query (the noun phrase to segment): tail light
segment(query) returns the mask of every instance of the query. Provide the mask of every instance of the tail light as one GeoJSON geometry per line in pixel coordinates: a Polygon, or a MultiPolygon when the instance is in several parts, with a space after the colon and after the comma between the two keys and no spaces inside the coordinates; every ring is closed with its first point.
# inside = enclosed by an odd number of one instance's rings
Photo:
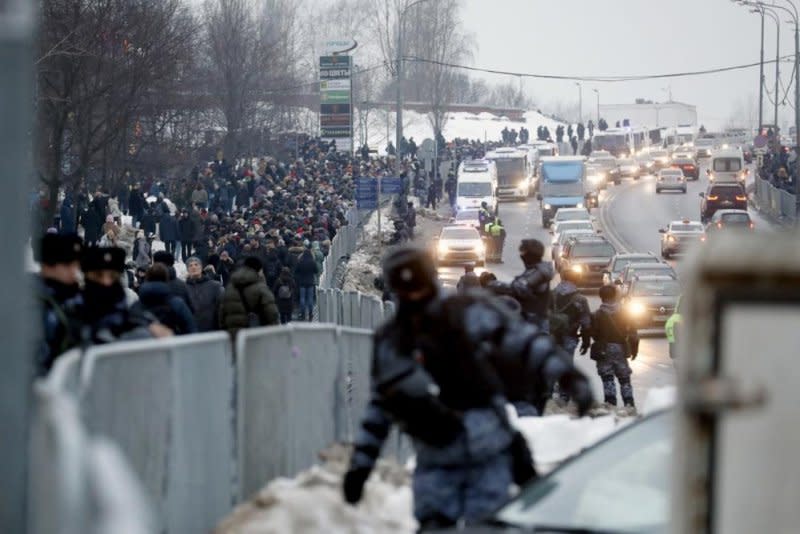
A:
{"type": "Polygon", "coordinates": [[[700,237],[700,241],[703,242],[707,241],[706,240],[706,236],[704,235],[700,237]]]}
{"type": "Polygon", "coordinates": [[[722,228],[722,223],[720,222],[718,222],[717,225],[718,228],[722,228]]]}
{"type": "Polygon", "coordinates": [[[742,202],[747,200],[747,197],[742,195],[738,195],[734,198],[738,201],[742,202]]]}
{"type": "Polygon", "coordinates": [[[754,223],[752,222],[749,223],[749,228],[752,229],[754,229],[754,223]]]}
{"type": "Polygon", "coordinates": [[[716,195],[711,195],[707,197],[707,200],[714,201],[718,200],[719,197],[716,195]]]}

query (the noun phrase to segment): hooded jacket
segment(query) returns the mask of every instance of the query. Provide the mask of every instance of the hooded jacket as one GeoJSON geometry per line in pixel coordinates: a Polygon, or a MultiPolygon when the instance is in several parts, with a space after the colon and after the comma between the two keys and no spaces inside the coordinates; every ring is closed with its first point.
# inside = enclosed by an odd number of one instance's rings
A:
{"type": "Polygon", "coordinates": [[[313,287],[316,283],[316,277],[318,273],[317,268],[317,264],[313,256],[310,251],[304,251],[300,256],[298,261],[294,269],[294,277],[299,287],[313,287]]]}
{"type": "Polygon", "coordinates": [[[196,325],[188,306],[179,298],[173,295],[167,283],[163,282],[144,282],[139,291],[139,301],[145,310],[153,314],[160,322],[174,331],[178,335],[193,333],[197,331],[196,325]]]}
{"type": "Polygon", "coordinates": [[[222,297],[223,289],[220,283],[211,279],[205,273],[199,278],[195,278],[187,277],[186,284],[189,298],[195,311],[194,316],[198,332],[209,332],[219,329],[219,320],[218,316],[220,303],[222,297]]]}
{"type": "Polygon", "coordinates": [[[248,327],[248,313],[253,313],[259,316],[259,325],[264,326],[278,324],[279,316],[274,296],[259,273],[247,267],[241,267],[232,274],[230,282],[224,293],[219,309],[219,324],[221,328],[227,330],[233,340],[239,330],[248,327]]]}

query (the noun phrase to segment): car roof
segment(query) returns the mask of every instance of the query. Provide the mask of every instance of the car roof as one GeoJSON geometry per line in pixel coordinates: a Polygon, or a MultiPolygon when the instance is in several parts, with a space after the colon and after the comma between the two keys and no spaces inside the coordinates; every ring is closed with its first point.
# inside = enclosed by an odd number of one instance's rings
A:
{"type": "Polygon", "coordinates": [[[666,271],[667,270],[674,272],[673,267],[666,263],[661,262],[655,263],[631,263],[626,266],[626,270],[649,269],[653,269],[653,265],[658,265],[658,269],[666,271]]]}
{"type": "Polygon", "coordinates": [[[636,276],[635,281],[675,281],[675,277],[667,275],[649,274],[644,275],[636,276]]]}
{"type": "Polygon", "coordinates": [[[594,233],[590,234],[588,233],[585,235],[578,235],[570,237],[569,241],[576,242],[586,243],[587,242],[601,242],[610,243],[605,237],[598,235],[594,233]]]}
{"type": "Polygon", "coordinates": [[[582,212],[586,212],[585,208],[559,208],[558,213],[557,211],[556,216],[560,213],[565,213],[582,212]]]}
{"type": "Polygon", "coordinates": [[[615,259],[627,259],[639,257],[641,258],[646,257],[652,257],[657,259],[655,255],[651,252],[643,252],[639,253],[619,253],[615,255],[615,259]]]}
{"type": "Polygon", "coordinates": [[[701,221],[684,219],[682,220],[674,220],[669,223],[670,226],[676,224],[684,225],[691,224],[702,225],[701,221]]]}

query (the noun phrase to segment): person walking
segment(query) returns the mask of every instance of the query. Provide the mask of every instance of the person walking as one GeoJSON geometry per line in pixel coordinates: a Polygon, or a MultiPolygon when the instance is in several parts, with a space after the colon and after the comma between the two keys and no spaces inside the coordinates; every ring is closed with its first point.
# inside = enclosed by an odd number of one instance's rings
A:
{"type": "MultiPolygon", "coordinates": [[[[553,289],[552,305],[550,313],[550,332],[556,343],[564,352],[570,361],[574,360],[575,350],[578,346],[578,340],[581,339],[580,354],[585,355],[589,349],[591,342],[590,332],[591,326],[591,312],[587,298],[580,293],[576,285],[579,276],[571,270],[566,270],[561,275],[561,282],[553,289]]],[[[559,399],[564,405],[568,402],[569,398],[564,388],[559,388],[559,399]]]]}
{"type": "Polygon", "coordinates": [[[252,256],[247,256],[242,264],[231,276],[230,283],[226,288],[219,306],[219,325],[221,329],[226,330],[234,342],[239,330],[252,327],[274,325],[279,324],[279,315],[274,296],[267,286],[262,273],[262,264],[260,260],[252,256]]]}
{"type": "Polygon", "coordinates": [[[151,244],[148,239],[147,239],[143,230],[138,230],[136,234],[136,238],[134,241],[132,251],[132,258],[138,269],[148,269],[152,263],[151,244]]]}
{"type": "Polygon", "coordinates": [[[176,244],[180,239],[179,229],[177,220],[169,211],[169,209],[165,209],[160,217],[159,224],[159,236],[165,245],[165,250],[174,256],[177,254],[176,248],[176,244]]]}
{"type": "Polygon", "coordinates": [[[300,319],[304,321],[311,321],[313,317],[313,310],[315,302],[315,283],[318,272],[316,262],[310,250],[307,247],[301,254],[297,263],[294,269],[294,278],[299,289],[300,319]]]}
{"type": "Polygon", "coordinates": [[[599,294],[602,303],[592,316],[591,335],[593,342],[591,348],[590,356],[596,363],[597,371],[603,384],[604,398],[607,407],[612,408],[617,406],[617,387],[615,379],[619,382],[619,391],[627,414],[635,415],[635,404],[633,388],[631,381],[632,371],[627,358],[634,359],[638,356],[639,340],[638,333],[619,307],[619,292],[613,284],[600,287],[599,294]]]}
{"type": "Polygon", "coordinates": [[[149,268],[145,277],[145,281],[139,289],[139,301],[145,310],[153,314],[161,324],[169,328],[177,335],[183,335],[197,332],[197,327],[191,312],[185,302],[172,293],[168,284],[169,278],[169,272],[166,266],[160,263],[156,263],[149,268]]]}
{"type": "Polygon", "coordinates": [[[273,287],[273,293],[276,299],[281,324],[286,324],[292,322],[295,302],[295,298],[297,294],[297,286],[291,272],[288,267],[283,267],[273,287]]]}
{"type": "Polygon", "coordinates": [[[219,329],[219,320],[218,315],[220,302],[224,291],[222,285],[211,277],[203,268],[201,260],[197,257],[189,257],[186,262],[187,271],[186,284],[190,301],[194,310],[194,318],[198,332],[211,332],[219,329]]]}
{"type": "Polygon", "coordinates": [[[181,258],[184,260],[188,259],[192,254],[193,248],[193,241],[194,233],[191,220],[189,219],[188,210],[182,210],[178,223],[178,233],[181,247],[181,258]]]}

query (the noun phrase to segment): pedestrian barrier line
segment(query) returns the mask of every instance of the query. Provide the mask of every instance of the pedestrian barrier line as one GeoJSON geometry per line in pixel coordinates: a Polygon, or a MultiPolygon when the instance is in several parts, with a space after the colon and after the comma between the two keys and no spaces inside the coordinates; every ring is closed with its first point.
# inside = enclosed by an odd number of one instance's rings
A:
{"type": "Polygon", "coordinates": [[[791,222],[795,221],[797,217],[796,210],[796,196],[787,191],[777,188],[766,180],[756,177],[755,180],[755,192],[756,202],[760,210],[775,218],[787,220],[791,222]]]}

